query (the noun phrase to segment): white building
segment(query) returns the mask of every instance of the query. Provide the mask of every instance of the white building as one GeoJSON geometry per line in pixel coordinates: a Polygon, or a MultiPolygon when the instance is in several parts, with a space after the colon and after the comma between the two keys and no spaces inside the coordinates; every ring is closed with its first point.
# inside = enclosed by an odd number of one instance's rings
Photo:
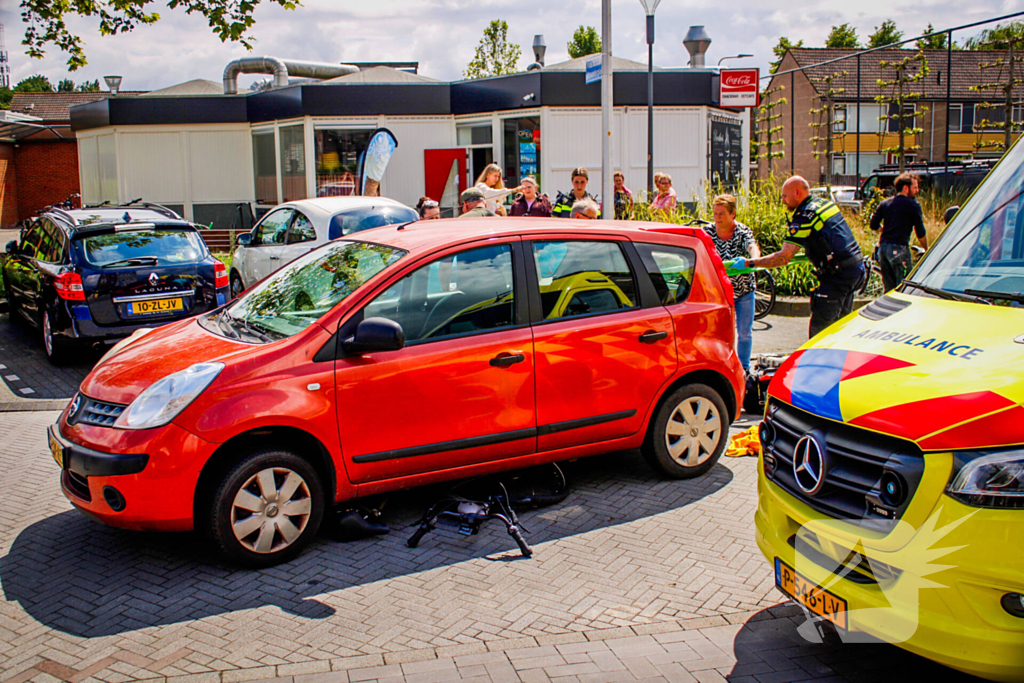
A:
{"type": "MultiPolygon", "coordinates": [[[[381,193],[413,206],[423,194],[453,206],[460,190],[473,183],[482,166],[495,160],[504,168],[506,186],[516,186],[523,175],[535,175],[551,198],[571,188],[571,169],[581,166],[589,169],[591,193],[598,195],[602,186],[600,84],[585,85],[584,58],[512,75],[450,84],[381,65],[329,80],[305,81],[260,92],[226,95],[211,81],[194,81],[133,98],[110,98],[72,108],[72,125],[77,133],[83,203],[125,202],[138,198],[166,205],[198,223],[237,228],[238,203],[250,202],[262,209],[293,199],[348,193],[355,184],[356,162],[374,128],[387,127],[399,142],[381,186],[381,193]]],[[[749,162],[746,114],[717,107],[717,72],[703,69],[655,69],[654,170],[670,173],[681,202],[702,192],[705,181],[739,182],[749,162]]],[[[614,57],[613,167],[625,174],[627,186],[639,192],[647,183],[647,66],[614,57]]]]}

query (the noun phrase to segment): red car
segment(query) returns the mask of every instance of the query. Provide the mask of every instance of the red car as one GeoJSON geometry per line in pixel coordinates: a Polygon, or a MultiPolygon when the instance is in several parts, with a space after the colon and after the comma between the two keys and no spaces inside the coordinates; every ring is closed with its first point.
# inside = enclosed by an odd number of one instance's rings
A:
{"type": "Polygon", "coordinates": [[[141,530],[202,530],[228,559],[261,567],[294,557],[315,535],[328,504],[439,481],[639,447],[653,466],[672,478],[694,478],[712,467],[728,443],[728,427],[742,406],[743,374],[736,355],[731,287],[711,242],[701,230],[660,224],[619,222],[590,223],[511,218],[431,221],[384,227],[324,245],[270,275],[223,308],[134,336],[115,346],[84,380],[78,393],[49,432],[50,449],[62,469],[62,490],[77,509],[110,525],[141,530]]]}

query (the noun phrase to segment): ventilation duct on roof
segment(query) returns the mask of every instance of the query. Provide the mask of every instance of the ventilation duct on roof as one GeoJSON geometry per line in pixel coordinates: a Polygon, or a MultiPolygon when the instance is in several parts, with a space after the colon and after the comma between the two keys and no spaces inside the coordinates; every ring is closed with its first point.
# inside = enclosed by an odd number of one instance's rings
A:
{"type": "Polygon", "coordinates": [[[273,74],[273,87],[287,87],[290,76],[319,79],[333,78],[358,72],[359,68],[355,65],[326,63],[295,60],[285,60],[275,57],[266,56],[262,57],[244,58],[230,62],[225,68],[223,76],[223,94],[237,94],[237,78],[240,73],[254,73],[273,74]]]}

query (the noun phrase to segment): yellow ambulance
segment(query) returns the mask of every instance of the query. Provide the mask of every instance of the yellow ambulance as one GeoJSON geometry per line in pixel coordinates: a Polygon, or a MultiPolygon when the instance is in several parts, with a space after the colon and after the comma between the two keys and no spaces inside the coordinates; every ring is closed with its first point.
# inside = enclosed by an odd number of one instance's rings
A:
{"type": "Polygon", "coordinates": [[[903,285],[822,332],[790,357],[774,376],[760,429],[759,494],[756,528],[758,544],[775,571],[776,587],[802,605],[807,618],[800,631],[809,637],[836,636],[847,642],[882,640],[968,673],[998,681],[1024,681],[1024,146],[1016,143],[966,203],[903,285]]]}

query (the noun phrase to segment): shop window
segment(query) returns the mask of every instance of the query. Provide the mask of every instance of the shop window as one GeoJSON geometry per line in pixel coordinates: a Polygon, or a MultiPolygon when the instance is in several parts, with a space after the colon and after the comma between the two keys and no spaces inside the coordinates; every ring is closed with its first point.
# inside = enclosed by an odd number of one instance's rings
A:
{"type": "Polygon", "coordinates": [[[359,195],[360,179],[358,175],[358,159],[368,145],[372,130],[320,129],[315,131],[317,196],[321,197],[359,195]]]}
{"type": "Polygon", "coordinates": [[[489,145],[493,144],[493,134],[491,124],[492,123],[488,122],[483,124],[457,126],[457,145],[464,146],[480,145],[484,144],[489,145]]]}
{"type": "Polygon", "coordinates": [[[540,150],[540,117],[524,117],[504,120],[504,145],[505,161],[504,168],[506,185],[512,187],[518,186],[524,176],[534,176],[540,182],[539,174],[540,168],[539,160],[540,150]]]}
{"type": "Polygon", "coordinates": [[[276,166],[276,159],[273,130],[253,132],[253,150],[255,185],[257,204],[271,206],[279,203],[277,189],[276,166]]]}
{"type": "Polygon", "coordinates": [[[291,201],[306,198],[305,158],[304,139],[304,126],[300,125],[284,126],[279,129],[283,202],[291,201]]]}

